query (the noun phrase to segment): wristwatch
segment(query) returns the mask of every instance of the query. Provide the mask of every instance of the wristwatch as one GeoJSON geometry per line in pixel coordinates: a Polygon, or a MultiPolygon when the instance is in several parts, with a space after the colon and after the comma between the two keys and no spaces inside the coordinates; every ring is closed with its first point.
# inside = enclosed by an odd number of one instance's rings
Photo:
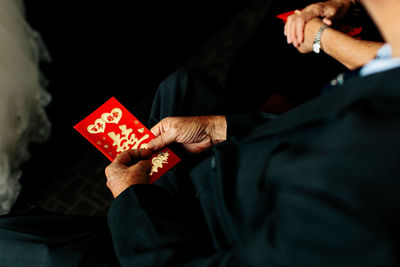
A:
{"type": "Polygon", "coordinates": [[[324,26],[321,26],[316,35],[314,39],[313,46],[313,51],[316,53],[320,53],[321,49],[322,51],[321,38],[322,32],[327,28],[331,27],[330,26],[326,24],[322,25],[324,26]]]}

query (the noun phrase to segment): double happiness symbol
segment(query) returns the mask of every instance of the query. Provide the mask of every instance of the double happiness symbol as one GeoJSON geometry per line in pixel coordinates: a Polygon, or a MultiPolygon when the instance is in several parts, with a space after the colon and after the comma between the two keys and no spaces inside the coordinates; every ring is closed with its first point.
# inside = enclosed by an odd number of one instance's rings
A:
{"type": "MultiPolygon", "coordinates": [[[[124,107],[113,97],[86,118],[73,127],[79,132],[97,148],[108,158],[113,161],[117,155],[126,150],[135,149],[146,149],[148,143],[156,137],[124,107]]],[[[153,154],[151,160],[153,164],[150,177],[150,183],[154,182],[162,175],[181,160],[169,148],[165,148],[153,154]]]]}

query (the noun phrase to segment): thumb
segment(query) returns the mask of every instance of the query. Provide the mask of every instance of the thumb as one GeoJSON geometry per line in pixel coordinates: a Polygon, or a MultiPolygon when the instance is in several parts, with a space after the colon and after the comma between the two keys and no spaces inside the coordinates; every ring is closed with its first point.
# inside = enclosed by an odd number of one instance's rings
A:
{"type": "Polygon", "coordinates": [[[339,16],[341,12],[341,8],[339,7],[333,7],[329,5],[325,5],[321,12],[320,16],[326,24],[331,25],[333,20],[339,16]]]}
{"type": "Polygon", "coordinates": [[[322,21],[326,24],[330,26],[332,25],[332,20],[330,19],[325,17],[325,19],[324,17],[322,21]]]}
{"type": "Polygon", "coordinates": [[[133,170],[140,172],[138,173],[142,173],[149,174],[152,168],[152,164],[151,160],[142,160],[135,164],[135,165],[130,167],[130,169],[135,169],[133,170]]]}
{"type": "Polygon", "coordinates": [[[147,148],[153,151],[162,149],[171,143],[175,141],[175,136],[171,134],[171,131],[167,131],[165,132],[156,138],[150,141],[148,144],[147,148]]]}

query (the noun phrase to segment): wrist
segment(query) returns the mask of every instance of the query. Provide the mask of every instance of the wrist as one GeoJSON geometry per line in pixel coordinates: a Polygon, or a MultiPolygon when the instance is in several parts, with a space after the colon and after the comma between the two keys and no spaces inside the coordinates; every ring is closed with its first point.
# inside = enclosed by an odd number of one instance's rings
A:
{"type": "Polygon", "coordinates": [[[312,38],[310,39],[314,39],[319,30],[325,23],[319,18],[315,18],[311,20],[306,24],[306,28],[305,29],[312,38]]]}
{"type": "Polygon", "coordinates": [[[315,53],[319,53],[324,50],[322,42],[322,37],[324,34],[326,30],[330,28],[330,26],[324,23],[319,23],[315,25],[317,27],[317,31],[316,28],[313,29],[314,35],[312,47],[312,49],[315,53]]]}
{"type": "Polygon", "coordinates": [[[220,143],[226,140],[227,136],[227,128],[226,117],[221,115],[222,116],[211,116],[209,117],[210,121],[209,123],[210,129],[210,134],[213,145],[214,144],[220,143]]]}

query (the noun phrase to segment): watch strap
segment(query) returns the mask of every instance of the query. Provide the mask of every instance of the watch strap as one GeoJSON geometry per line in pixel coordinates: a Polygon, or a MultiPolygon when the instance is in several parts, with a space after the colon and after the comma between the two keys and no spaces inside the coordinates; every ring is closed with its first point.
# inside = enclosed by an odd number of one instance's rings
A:
{"type": "Polygon", "coordinates": [[[315,36],[313,44],[313,51],[316,53],[320,53],[320,52],[322,49],[321,40],[322,32],[326,29],[330,27],[329,25],[325,24],[323,25],[322,25],[315,36]]]}

